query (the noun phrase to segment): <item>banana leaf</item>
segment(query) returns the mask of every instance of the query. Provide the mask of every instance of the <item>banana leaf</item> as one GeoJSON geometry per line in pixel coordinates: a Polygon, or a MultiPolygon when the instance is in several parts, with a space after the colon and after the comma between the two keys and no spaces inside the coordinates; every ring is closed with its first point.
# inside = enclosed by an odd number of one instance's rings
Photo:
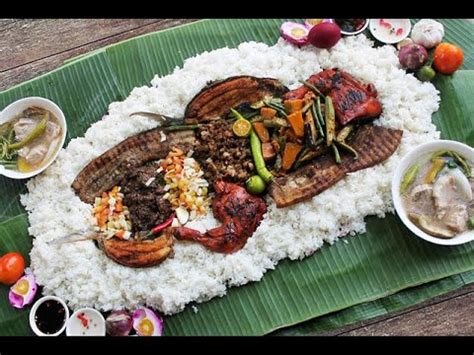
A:
{"type": "MultiPolygon", "coordinates": [[[[260,282],[229,290],[225,297],[197,305],[197,314],[189,307],[182,313],[165,319],[165,334],[172,335],[228,334],[260,335],[322,316],[326,316],[286,331],[292,334],[300,329],[301,334],[318,329],[329,329],[328,323],[336,326],[367,318],[403,307],[472,282],[474,277],[462,277],[474,269],[474,243],[448,248],[432,245],[414,237],[393,214],[382,220],[371,216],[367,220],[367,232],[324,247],[312,256],[298,262],[282,261],[274,271],[268,272],[260,282]]],[[[286,19],[206,20],[146,35],[113,45],[69,61],[61,68],[0,93],[0,108],[21,97],[35,95],[50,98],[61,106],[68,120],[68,140],[83,135],[87,128],[105,113],[110,102],[124,99],[133,87],[147,85],[155,74],[167,75],[186,58],[205,51],[225,46],[235,46],[244,41],[256,40],[271,44],[277,41],[279,25],[286,19]]],[[[434,83],[441,92],[441,109],[432,117],[445,138],[458,140],[474,146],[473,108],[469,101],[474,93],[474,71],[462,70],[451,76],[439,76],[434,83]]],[[[19,194],[26,192],[25,183],[0,177],[0,253],[15,250],[27,255],[31,247],[26,214],[19,201],[19,194]]],[[[7,302],[8,287],[0,286],[0,335],[31,335],[28,324],[28,310],[15,310],[7,302]]],[[[465,63],[463,69],[474,69],[473,62],[472,25],[462,20],[443,20],[447,31],[446,40],[460,44],[465,52],[465,63]]]]}

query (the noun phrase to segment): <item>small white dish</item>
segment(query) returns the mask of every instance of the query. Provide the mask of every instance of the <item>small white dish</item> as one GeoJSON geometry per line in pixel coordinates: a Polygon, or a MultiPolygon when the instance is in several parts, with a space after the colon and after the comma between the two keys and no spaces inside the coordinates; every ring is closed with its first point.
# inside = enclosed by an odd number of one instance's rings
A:
{"type": "Polygon", "coordinates": [[[49,111],[57,117],[62,129],[62,134],[59,142],[60,146],[52,156],[39,168],[30,172],[25,173],[14,170],[7,169],[0,165],[0,175],[15,179],[25,179],[37,175],[47,169],[57,157],[65,141],[67,130],[67,123],[63,111],[53,102],[45,98],[39,97],[25,97],[27,98],[20,99],[7,106],[0,114],[0,125],[12,119],[29,107],[35,106],[40,107],[49,111]]]}
{"type": "Polygon", "coordinates": [[[30,311],[29,316],[29,320],[30,326],[34,333],[38,336],[58,336],[66,329],[67,321],[69,317],[69,310],[65,302],[61,299],[55,296],[44,296],[34,303],[30,311]],[[65,318],[64,323],[60,330],[55,333],[49,334],[43,333],[38,327],[35,318],[36,313],[39,306],[45,302],[50,300],[55,301],[64,306],[65,312],[65,318]]]}
{"type": "Polygon", "coordinates": [[[402,158],[396,169],[392,179],[391,188],[392,197],[395,209],[398,215],[407,228],[420,238],[432,243],[440,245],[446,245],[450,246],[463,244],[474,240],[474,230],[469,230],[459,234],[452,238],[448,239],[440,238],[432,236],[423,231],[414,224],[408,217],[402,202],[402,198],[400,194],[400,187],[403,177],[408,169],[421,159],[439,150],[449,150],[457,152],[471,162],[474,162],[474,148],[460,142],[444,140],[435,141],[419,145],[402,158]]]}
{"type": "Polygon", "coordinates": [[[106,329],[105,320],[101,313],[94,309],[90,308],[83,308],[75,311],[69,319],[67,323],[66,332],[66,336],[106,336],[106,329]]]}
{"type": "Polygon", "coordinates": [[[395,44],[401,41],[406,38],[409,34],[411,30],[411,23],[409,19],[370,19],[369,24],[369,28],[372,35],[379,41],[383,43],[390,44],[395,44]],[[401,29],[401,33],[397,34],[397,29],[401,29]],[[389,23],[392,28],[387,28],[389,23]]]}

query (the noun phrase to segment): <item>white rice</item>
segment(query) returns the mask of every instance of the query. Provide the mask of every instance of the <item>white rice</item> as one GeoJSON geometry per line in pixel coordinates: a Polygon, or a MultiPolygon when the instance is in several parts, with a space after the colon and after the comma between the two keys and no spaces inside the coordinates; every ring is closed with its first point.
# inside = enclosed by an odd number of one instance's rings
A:
{"type": "MultiPolygon", "coordinates": [[[[44,294],[54,294],[67,300],[73,309],[87,305],[102,310],[126,308],[133,309],[140,305],[147,305],[168,314],[179,312],[190,302],[201,302],[226,294],[226,288],[260,280],[268,269],[272,269],[284,258],[301,259],[313,253],[326,242],[332,244],[343,235],[352,235],[366,231],[364,217],[370,215],[384,216],[391,211],[390,182],[393,170],[401,157],[418,144],[439,138],[439,133],[431,121],[431,116],[438,108],[439,94],[431,83],[422,83],[399,68],[395,49],[391,46],[373,48],[373,43],[363,35],[343,39],[331,50],[318,50],[310,47],[299,49],[281,40],[274,46],[253,42],[243,43],[234,49],[224,48],[205,53],[186,60],[182,69],[176,68],[171,75],[153,78],[151,87],[135,88],[126,100],[110,104],[108,117],[90,126],[83,138],[75,138],[61,151],[57,160],[46,172],[27,183],[29,193],[20,197],[29,214],[30,234],[35,237],[31,254],[31,266],[39,284],[44,285],[44,294]],[[209,81],[242,74],[277,78],[291,88],[298,86],[298,80],[329,67],[343,68],[361,80],[374,83],[383,106],[383,115],[376,123],[384,126],[404,129],[402,143],[397,152],[383,164],[352,174],[328,190],[308,201],[288,208],[277,209],[269,198],[269,210],[257,231],[242,250],[230,255],[214,253],[195,243],[176,242],[174,257],[154,268],[134,269],[121,266],[109,259],[90,241],[51,246],[45,242],[70,233],[88,229],[91,223],[91,206],[81,202],[70,187],[75,177],[88,162],[127,137],[157,125],[155,121],[140,117],[129,117],[130,112],[150,111],[172,116],[181,116],[188,101],[209,81]]],[[[203,230],[215,226],[217,222],[210,213],[201,220],[192,222],[188,226],[203,230]]]]}

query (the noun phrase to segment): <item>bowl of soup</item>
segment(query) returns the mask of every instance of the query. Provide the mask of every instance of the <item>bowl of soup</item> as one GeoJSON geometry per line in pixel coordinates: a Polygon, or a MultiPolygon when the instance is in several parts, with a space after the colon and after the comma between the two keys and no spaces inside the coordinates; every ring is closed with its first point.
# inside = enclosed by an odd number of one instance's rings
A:
{"type": "Polygon", "coordinates": [[[29,178],[40,173],[49,167],[56,158],[65,140],[67,129],[64,113],[55,103],[45,98],[37,97],[28,97],[16,101],[5,108],[0,114],[0,174],[10,178],[19,179],[29,178]]]}
{"type": "Polygon", "coordinates": [[[403,157],[395,171],[392,181],[392,197],[397,214],[405,225],[417,236],[432,243],[443,245],[458,245],[474,240],[474,148],[456,141],[440,140],[420,145],[403,157]]]}

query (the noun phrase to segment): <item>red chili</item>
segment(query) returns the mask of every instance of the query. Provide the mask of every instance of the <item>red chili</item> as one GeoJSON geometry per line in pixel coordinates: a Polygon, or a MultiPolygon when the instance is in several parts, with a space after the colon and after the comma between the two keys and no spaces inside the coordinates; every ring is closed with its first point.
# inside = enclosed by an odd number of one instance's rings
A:
{"type": "Polygon", "coordinates": [[[83,327],[87,327],[89,322],[89,320],[85,317],[84,313],[81,313],[77,315],[77,317],[81,322],[83,326],[83,327]]]}
{"type": "Polygon", "coordinates": [[[173,212],[169,218],[165,221],[162,223],[157,225],[153,228],[152,228],[150,233],[153,235],[154,234],[156,234],[160,232],[172,224],[173,220],[175,216],[175,212],[173,212]]]}

